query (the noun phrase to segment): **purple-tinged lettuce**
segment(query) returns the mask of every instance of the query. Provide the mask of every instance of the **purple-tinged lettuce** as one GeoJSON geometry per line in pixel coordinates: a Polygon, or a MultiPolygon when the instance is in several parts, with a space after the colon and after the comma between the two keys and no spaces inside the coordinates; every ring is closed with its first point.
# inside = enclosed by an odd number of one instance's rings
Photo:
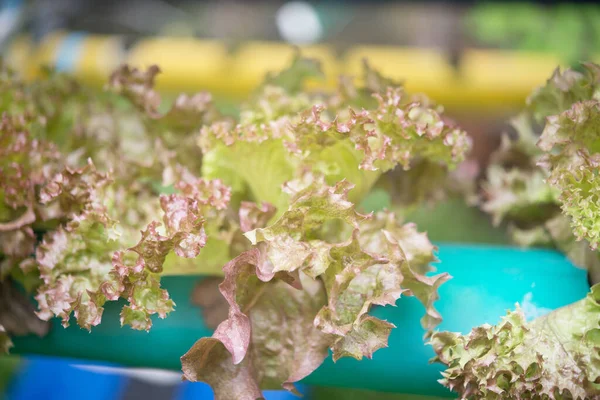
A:
{"type": "MultiPolygon", "coordinates": [[[[125,67],[112,78],[118,80],[118,90],[99,94],[79,85],[66,76],[49,72],[42,80],[25,84],[2,66],[0,85],[3,89],[0,130],[0,281],[12,277],[28,289],[37,291],[38,315],[44,319],[59,315],[66,326],[72,313],[79,325],[88,329],[100,323],[104,302],[122,297],[130,303],[123,310],[122,321],[140,329],[149,329],[151,313],[163,316],[174,307],[159,282],[164,263],[172,274],[181,267],[177,259],[195,258],[207,241],[205,229],[222,230],[231,190],[219,182],[196,178],[178,162],[193,159],[188,167],[199,169],[200,156],[194,145],[199,127],[216,116],[208,95],[180,96],[167,114],[162,115],[138,108],[133,95],[136,81],[118,78],[130,70],[125,67]],[[160,198],[157,189],[175,185],[176,194],[160,198]],[[160,217],[162,211],[164,226],[152,221],[160,217]],[[171,140],[173,135],[180,135],[181,139],[171,140]],[[141,229],[143,238],[136,244],[141,229]]],[[[230,259],[228,251],[210,266],[184,264],[182,270],[210,270],[230,259]]],[[[152,79],[144,88],[153,94],[152,79]]],[[[145,75],[153,77],[156,71],[152,68],[145,75]]]]}
{"type": "MultiPolygon", "coordinates": [[[[336,93],[305,92],[305,80],[320,75],[318,63],[299,57],[288,70],[270,76],[241,110],[239,120],[218,115],[206,94],[179,97],[167,112],[153,84],[159,68],[142,71],[123,66],[111,76],[107,91],[97,95],[65,78],[34,87],[18,83],[23,100],[11,108],[13,98],[2,102],[12,124],[24,120],[23,129],[2,129],[8,143],[18,142],[22,130],[31,141],[31,147],[16,147],[14,158],[29,157],[36,140],[56,147],[56,156],[24,171],[23,179],[15,179],[16,192],[2,199],[2,221],[12,224],[0,234],[8,234],[18,250],[2,247],[3,257],[21,257],[6,268],[13,276],[15,270],[32,271],[42,280],[37,285],[38,315],[45,320],[57,315],[67,326],[72,315],[85,330],[100,323],[105,302],[124,299],[120,322],[145,331],[151,328],[153,314],[164,318],[175,305],[160,285],[160,277],[167,274],[225,274],[220,290],[228,306],[228,317],[219,324],[212,338],[201,338],[181,359],[186,379],[210,382],[219,399],[260,398],[262,389],[294,389],[293,384],[317,368],[332,349],[335,360],[342,357],[367,358],[386,345],[393,325],[368,314],[373,306],[394,305],[401,296],[415,296],[425,307],[424,327],[430,332],[441,319],[433,306],[439,286],[449,278],[446,274],[431,275],[435,248],[413,224],[404,224],[389,211],[365,216],[355,209],[382,175],[398,166],[407,171],[418,166],[417,177],[436,176],[435,184],[416,178],[414,182],[427,188],[404,188],[408,198],[418,201],[463,160],[471,145],[468,136],[443,116],[442,110],[424,97],[407,94],[402,85],[389,81],[367,66],[362,88],[344,79],[336,93]],[[43,90],[57,93],[64,102],[49,107],[56,96],[43,90]],[[34,235],[44,237],[38,244],[34,235]]],[[[19,178],[20,170],[8,162],[7,167],[19,178]]],[[[11,78],[0,82],[14,86],[11,78]]]]}
{"type": "Polygon", "coordinates": [[[154,88],[156,76],[160,73],[160,69],[154,64],[145,71],[141,71],[124,64],[110,76],[108,88],[128,99],[136,108],[142,111],[152,123],[153,132],[163,138],[172,132],[182,135],[191,134],[205,123],[216,119],[219,115],[212,102],[211,94],[204,92],[198,93],[191,96],[184,94],[180,94],[166,113],[161,113],[160,109],[163,105],[160,95],[154,88]]]}
{"type": "Polygon", "coordinates": [[[67,225],[47,234],[44,240],[37,250],[36,257],[44,284],[39,288],[37,299],[40,306],[40,317],[47,319],[55,315],[61,317],[65,326],[69,323],[70,313],[74,314],[80,326],[87,329],[100,323],[104,304],[108,300],[117,300],[120,296],[128,301],[121,314],[121,322],[137,329],[148,329],[152,326],[150,316],[155,313],[164,318],[173,308],[174,304],[165,291],[160,289],[159,278],[167,257],[171,253],[183,258],[196,258],[207,242],[202,213],[202,204],[217,207],[224,204],[220,186],[199,179],[195,185],[179,183],[177,187],[183,187],[190,197],[181,194],[161,195],[160,204],[163,214],[163,224],[153,220],[141,233],[141,238],[138,243],[123,251],[128,238],[119,231],[119,225],[106,214],[95,212],[80,215],[67,225]]]}
{"type": "MultiPolygon", "coordinates": [[[[600,215],[597,203],[598,146],[600,111],[598,104],[598,65],[585,64],[586,75],[570,71],[556,71],[545,87],[536,90],[528,100],[528,109],[515,122],[520,138],[497,153],[501,164],[491,167],[486,188],[489,197],[483,207],[499,219],[506,219],[514,223],[513,237],[525,245],[551,244],[564,252],[575,264],[588,268],[592,282],[598,282],[599,260],[597,252],[600,215]],[[538,141],[533,126],[543,122],[544,118],[545,126],[538,141]],[[536,139],[538,148],[531,146],[536,139]]],[[[594,285],[586,298],[528,322],[521,311],[511,312],[496,326],[485,325],[475,328],[468,335],[438,331],[432,335],[431,342],[437,355],[434,360],[448,366],[440,382],[460,395],[460,399],[570,399],[579,400],[600,398],[600,301],[600,286],[594,285]]]]}
{"type": "Polygon", "coordinates": [[[306,277],[291,278],[300,289],[293,287],[284,280],[262,281],[255,273],[265,261],[260,249],[254,248],[237,257],[224,267],[225,279],[220,286],[221,292],[230,305],[228,318],[219,325],[211,338],[201,338],[182,358],[184,376],[191,381],[202,380],[212,385],[217,399],[253,399],[262,398],[261,389],[279,389],[283,386],[293,391],[293,382],[301,379],[318,367],[327,355],[327,336],[311,324],[315,314],[327,301],[322,283],[306,277]]]}
{"type": "Polygon", "coordinates": [[[14,277],[28,275],[32,270],[35,263],[31,256],[35,250],[36,239],[34,228],[34,223],[40,224],[60,210],[47,210],[39,201],[38,196],[39,188],[50,180],[52,176],[60,167],[60,156],[56,146],[43,140],[34,139],[26,127],[27,123],[24,116],[11,116],[4,114],[0,123],[0,281],[9,276],[14,277]]]}
{"type": "MultiPolygon", "coordinates": [[[[587,159],[565,142],[581,141],[581,134],[591,133],[588,122],[577,125],[574,119],[585,118],[587,110],[595,100],[599,91],[597,67],[593,64],[584,64],[584,73],[568,70],[562,72],[557,69],[545,85],[537,89],[529,96],[525,110],[510,122],[518,135],[515,139],[503,138],[501,148],[492,156],[492,163],[487,172],[487,181],[483,184],[482,209],[491,214],[495,223],[506,222],[513,239],[517,244],[524,246],[553,246],[566,253],[576,265],[593,270],[599,263],[598,255],[586,249],[586,244],[577,242],[576,237],[590,239],[584,235],[584,229],[590,229],[589,221],[585,227],[584,216],[574,217],[579,212],[586,212],[583,207],[577,210],[578,197],[573,187],[567,188],[572,177],[576,183],[585,169],[579,168],[587,159]],[[582,227],[574,233],[565,221],[573,216],[582,227]],[[545,155],[554,148],[564,148],[563,154],[569,152],[570,156],[545,155]],[[570,212],[561,213],[570,201],[570,212]],[[574,197],[566,199],[572,192],[574,197]],[[548,168],[552,163],[557,167],[548,168]]],[[[581,149],[592,144],[578,142],[581,149]]]]}
{"type": "Polygon", "coordinates": [[[594,251],[600,242],[600,215],[598,205],[598,171],[600,156],[600,103],[596,100],[589,100],[576,103],[569,109],[558,115],[550,117],[539,141],[540,148],[548,153],[539,163],[549,171],[548,183],[559,191],[559,197],[563,212],[570,218],[573,230],[578,240],[586,239],[594,251]]]}
{"type": "Polygon", "coordinates": [[[202,154],[195,144],[200,130],[203,125],[214,121],[220,116],[212,102],[210,93],[202,92],[191,95],[180,94],[166,112],[160,112],[165,107],[158,92],[154,89],[156,76],[160,73],[160,69],[154,65],[143,71],[124,65],[111,74],[108,86],[109,90],[122,96],[128,100],[140,114],[138,119],[144,127],[145,132],[152,138],[159,138],[168,150],[175,151],[178,162],[195,171],[199,170],[201,164],[202,154]]]}
{"type": "Polygon", "coordinates": [[[305,174],[302,178],[288,183],[283,189],[290,197],[290,206],[270,225],[245,233],[254,246],[224,266],[225,279],[219,288],[229,304],[229,316],[217,328],[212,338],[202,338],[182,358],[184,376],[191,381],[202,380],[212,385],[218,399],[255,399],[260,397],[260,389],[293,388],[293,383],[308,375],[320,365],[331,347],[335,360],[345,356],[370,358],[377,349],[387,346],[387,340],[393,325],[367,314],[373,305],[393,305],[402,294],[415,296],[425,305],[427,312],[422,324],[429,330],[439,322],[439,315],[433,307],[439,285],[447,279],[447,275],[425,276],[434,257],[434,248],[425,235],[417,232],[413,225],[401,225],[392,214],[364,215],[358,213],[349,198],[350,184],[344,181],[329,187],[322,177],[305,174]]]}
{"type": "Polygon", "coordinates": [[[259,206],[258,204],[250,202],[242,202],[239,210],[240,228],[243,233],[254,230],[255,229],[264,227],[277,211],[274,206],[268,203],[264,203],[259,206]]]}
{"type": "MultiPolygon", "coordinates": [[[[324,175],[329,185],[345,179],[355,185],[351,200],[356,201],[365,196],[381,174],[400,164],[406,170],[422,159],[441,166],[447,171],[462,161],[470,146],[470,140],[465,132],[448,123],[441,115],[441,109],[423,98],[407,94],[401,86],[387,86],[388,82],[380,78],[370,78],[368,88],[355,88],[358,95],[297,92],[298,85],[274,86],[276,81],[268,80],[258,92],[252,102],[242,108],[239,122],[224,119],[202,129],[199,143],[205,154],[202,169],[204,177],[223,179],[237,193],[247,192],[256,201],[267,201],[283,211],[287,206],[286,199],[279,189],[283,183],[299,177],[305,169],[324,175]],[[366,95],[373,101],[358,107],[352,100],[366,95]]],[[[347,84],[340,87],[346,94],[355,86],[347,84]]],[[[291,71],[304,61],[299,59],[291,66],[291,71]]],[[[366,76],[374,75],[371,69],[367,69],[366,76]]]]}

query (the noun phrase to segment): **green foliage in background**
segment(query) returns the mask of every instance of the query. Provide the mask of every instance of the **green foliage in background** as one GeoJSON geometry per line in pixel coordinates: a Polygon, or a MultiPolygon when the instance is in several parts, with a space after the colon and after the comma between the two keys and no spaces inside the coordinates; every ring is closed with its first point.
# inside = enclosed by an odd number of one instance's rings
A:
{"type": "Polygon", "coordinates": [[[485,45],[518,50],[556,53],[565,63],[573,64],[584,59],[589,59],[600,50],[600,6],[596,5],[560,4],[556,6],[550,7],[529,3],[499,3],[485,2],[474,7],[467,15],[465,22],[468,33],[481,44],[485,45]]]}

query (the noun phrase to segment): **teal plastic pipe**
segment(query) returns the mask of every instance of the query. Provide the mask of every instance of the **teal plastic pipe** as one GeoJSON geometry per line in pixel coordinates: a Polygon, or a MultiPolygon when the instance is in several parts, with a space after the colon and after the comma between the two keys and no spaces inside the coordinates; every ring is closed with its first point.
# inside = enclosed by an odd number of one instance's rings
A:
{"type": "MultiPolygon", "coordinates": [[[[454,278],[440,288],[440,299],[436,304],[444,319],[439,329],[467,333],[471,328],[484,323],[497,323],[502,315],[518,301],[527,316],[531,318],[583,298],[589,290],[585,271],[573,267],[563,255],[550,250],[521,250],[513,248],[440,245],[438,271],[449,272],[454,278]]],[[[164,320],[156,319],[150,333],[119,327],[120,304],[108,304],[105,310],[102,324],[89,333],[74,325],[64,330],[57,319],[49,336],[42,339],[35,337],[22,337],[15,340],[14,352],[22,354],[40,354],[107,361],[129,366],[180,369],[180,358],[198,338],[212,334],[202,322],[199,310],[190,304],[190,293],[197,279],[189,276],[164,278],[163,283],[177,304],[176,311],[164,320]]],[[[423,331],[419,322],[424,309],[413,297],[399,299],[397,307],[374,308],[373,314],[393,322],[397,327],[391,334],[388,348],[377,351],[372,360],[342,359],[335,364],[329,359],[304,382],[310,384],[427,395],[448,396],[452,395],[438,384],[440,366],[427,364],[433,353],[430,347],[423,344],[423,331]]]]}

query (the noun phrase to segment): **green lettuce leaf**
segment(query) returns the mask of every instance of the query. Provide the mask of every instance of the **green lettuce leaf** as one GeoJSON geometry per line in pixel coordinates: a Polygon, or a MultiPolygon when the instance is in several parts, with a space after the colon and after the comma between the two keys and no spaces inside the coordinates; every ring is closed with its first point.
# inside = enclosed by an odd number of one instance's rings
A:
{"type": "Polygon", "coordinates": [[[201,126],[219,117],[208,94],[180,95],[166,113],[154,86],[156,67],[143,72],[124,66],[113,74],[106,91],[97,91],[80,85],[68,76],[47,69],[39,80],[25,82],[1,64],[0,69],[0,114],[0,282],[12,278],[29,290],[37,292],[38,314],[41,318],[61,317],[66,326],[73,314],[79,325],[87,329],[100,323],[104,302],[122,297],[129,301],[122,314],[122,323],[146,330],[151,326],[150,315],[157,314],[162,317],[175,306],[158,282],[165,266],[169,272],[214,271],[231,258],[230,244],[242,233],[226,212],[230,198],[230,189],[218,181],[198,179],[189,171],[200,171],[201,154],[196,142],[201,126]],[[201,248],[207,244],[208,250],[201,261],[197,257],[201,248]],[[173,194],[161,197],[159,191],[170,187],[173,194]],[[163,215],[163,226],[155,221],[163,215]]]}
{"type": "Polygon", "coordinates": [[[394,305],[401,296],[415,296],[426,308],[422,324],[430,332],[442,318],[433,306],[439,286],[449,278],[446,274],[431,275],[435,248],[424,234],[387,211],[365,216],[355,209],[383,174],[401,166],[419,188],[404,187],[406,201],[417,202],[435,192],[446,192],[445,177],[463,160],[471,145],[467,134],[443,116],[443,110],[423,96],[407,94],[401,84],[386,79],[366,65],[361,88],[343,79],[337,92],[327,93],[305,90],[306,81],[322,75],[317,61],[297,57],[289,69],[270,75],[242,108],[238,119],[223,117],[216,111],[208,94],[181,95],[169,107],[154,88],[158,67],[142,71],[124,65],[112,75],[105,91],[97,93],[51,71],[40,83],[24,82],[4,71],[0,76],[0,112],[7,114],[1,127],[0,200],[1,278],[29,282],[32,275],[40,319],[60,318],[66,327],[73,316],[80,327],[88,330],[100,323],[106,302],[124,299],[120,323],[141,330],[150,330],[154,314],[163,319],[176,305],[160,284],[161,275],[183,273],[225,274],[220,289],[228,309],[227,319],[221,320],[213,337],[200,339],[181,360],[186,379],[210,382],[218,399],[259,398],[263,389],[294,389],[294,384],[316,369],[332,349],[334,360],[347,356],[361,359],[386,346],[393,325],[368,314],[373,306],[394,305]]]}
{"type": "MultiPolygon", "coordinates": [[[[545,86],[538,89],[529,97],[526,110],[512,122],[519,135],[515,141],[504,140],[501,148],[495,155],[495,163],[488,169],[488,179],[484,186],[483,209],[494,216],[495,222],[508,221],[515,241],[523,245],[551,245],[561,250],[577,265],[588,268],[593,282],[598,280],[598,239],[597,174],[599,118],[598,96],[599,66],[585,63],[584,74],[568,70],[563,73],[557,70],[545,86]]],[[[484,325],[474,328],[468,335],[438,331],[431,336],[431,343],[437,355],[434,360],[448,366],[440,382],[460,395],[460,399],[588,399],[600,397],[599,343],[600,287],[596,285],[585,299],[528,322],[519,308],[510,313],[496,326],[484,325]]]]}
{"type": "MultiPolygon", "coordinates": [[[[406,170],[423,159],[435,167],[440,166],[445,173],[462,161],[471,144],[467,134],[442,117],[442,108],[433,105],[426,98],[408,95],[401,86],[384,86],[392,83],[367,68],[367,87],[363,90],[372,96],[369,108],[360,108],[351,102],[352,95],[297,92],[297,82],[289,86],[275,86],[279,80],[268,79],[250,104],[242,108],[240,121],[222,120],[202,129],[199,144],[205,154],[202,169],[204,177],[222,179],[238,193],[248,190],[255,201],[272,203],[280,210],[285,210],[289,204],[279,189],[285,182],[299,178],[306,170],[323,175],[330,186],[345,178],[356,188],[351,195],[351,201],[361,201],[381,174],[400,165],[406,170]]],[[[298,63],[308,62],[298,58],[289,70],[299,69],[298,63]]],[[[351,91],[352,85],[341,87],[351,91]]]]}
{"type": "Polygon", "coordinates": [[[176,151],[178,161],[194,171],[199,171],[203,155],[195,144],[200,130],[203,125],[214,122],[220,115],[212,101],[212,96],[208,93],[202,92],[191,95],[183,94],[178,95],[168,110],[163,113],[161,109],[166,108],[158,92],[154,89],[156,76],[160,73],[160,69],[154,65],[143,71],[131,67],[127,65],[123,65],[110,76],[108,89],[112,92],[120,95],[129,101],[139,113],[139,121],[143,124],[146,134],[152,138],[159,138],[167,150],[176,151]]]}
{"type": "Polygon", "coordinates": [[[528,98],[528,111],[530,111],[537,123],[544,123],[547,116],[557,115],[568,109],[574,104],[578,102],[596,98],[598,94],[600,78],[598,65],[591,63],[582,63],[583,73],[576,71],[572,69],[568,69],[562,72],[557,68],[551,77],[547,82],[547,84],[536,89],[528,98]]]}
{"type": "Polygon", "coordinates": [[[550,153],[539,163],[551,173],[547,181],[560,192],[560,199],[563,212],[570,217],[573,230],[579,240],[585,239],[589,242],[592,249],[596,249],[600,241],[600,228],[598,216],[600,210],[597,206],[597,175],[600,152],[598,136],[598,129],[600,125],[600,103],[594,99],[575,104],[568,110],[556,116],[550,117],[539,142],[540,148],[550,153]]]}
{"type": "Polygon", "coordinates": [[[217,398],[259,398],[261,389],[285,388],[293,391],[292,383],[309,374],[320,365],[331,347],[335,361],[344,355],[356,358],[369,357],[378,349],[387,346],[387,340],[393,325],[367,314],[373,305],[394,305],[401,295],[417,297],[427,309],[422,324],[429,330],[439,323],[440,317],[433,307],[439,285],[448,279],[448,275],[425,276],[431,269],[434,248],[425,235],[418,232],[412,224],[403,225],[390,213],[380,213],[375,216],[359,214],[349,199],[350,183],[342,181],[333,186],[327,186],[324,176],[306,175],[285,185],[284,190],[290,197],[290,206],[270,225],[245,232],[253,246],[224,267],[225,279],[219,289],[229,304],[228,318],[219,325],[212,338],[201,338],[182,358],[184,375],[188,380],[209,382],[213,387],[217,398]],[[286,322],[277,322],[283,312],[286,322]]]}
{"type": "Polygon", "coordinates": [[[448,366],[440,382],[445,386],[458,393],[461,399],[481,398],[490,399],[590,399],[600,396],[599,380],[600,376],[600,332],[598,328],[600,313],[600,287],[595,285],[585,299],[552,312],[531,322],[527,322],[521,310],[509,312],[497,326],[485,325],[475,328],[468,335],[446,332],[433,333],[431,343],[437,355],[435,360],[448,366]]]}
{"type": "Polygon", "coordinates": [[[599,91],[598,68],[595,64],[583,64],[583,73],[570,70],[561,71],[557,69],[545,85],[537,89],[529,96],[525,110],[510,122],[518,135],[513,140],[503,137],[501,148],[492,156],[492,163],[487,172],[487,180],[482,186],[481,208],[491,214],[495,223],[506,222],[514,242],[523,246],[552,246],[565,252],[576,265],[592,270],[596,269],[598,257],[576,242],[582,239],[588,240],[593,249],[595,245],[593,233],[592,200],[585,188],[594,173],[590,161],[590,151],[594,152],[594,103],[599,91]],[[572,221],[572,228],[566,223],[560,212],[565,213],[572,221]]]}
{"type": "MultiPolygon", "coordinates": [[[[69,324],[70,314],[74,314],[80,327],[88,329],[100,323],[105,300],[116,300],[121,296],[130,303],[122,309],[121,324],[128,324],[137,329],[151,329],[150,315],[157,313],[163,319],[174,307],[165,290],[160,289],[159,277],[168,254],[172,252],[183,258],[196,258],[207,241],[200,203],[209,204],[213,207],[223,203],[220,191],[211,192],[209,197],[188,197],[177,194],[160,196],[164,227],[156,221],[151,222],[142,232],[139,242],[125,251],[120,250],[127,238],[119,233],[117,224],[108,215],[97,212],[81,214],[71,223],[47,234],[44,240],[37,250],[36,257],[44,284],[39,290],[36,298],[40,306],[39,316],[46,320],[53,316],[61,317],[65,326],[69,324]]],[[[198,192],[207,187],[189,187],[181,184],[188,193],[198,192]]],[[[199,181],[208,187],[212,186],[204,181],[199,181]]]]}

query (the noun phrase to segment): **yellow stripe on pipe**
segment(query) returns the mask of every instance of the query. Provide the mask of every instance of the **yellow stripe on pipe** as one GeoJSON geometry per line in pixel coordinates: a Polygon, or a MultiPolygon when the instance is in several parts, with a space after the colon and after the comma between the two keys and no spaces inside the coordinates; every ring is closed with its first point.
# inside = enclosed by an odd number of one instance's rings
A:
{"type": "Polygon", "coordinates": [[[99,35],[97,36],[88,36],[83,39],[82,47],[78,55],[74,68],[74,74],[83,80],[95,85],[103,85],[107,82],[110,75],[123,61],[125,56],[123,49],[123,38],[112,35],[99,35]]]}
{"type": "Polygon", "coordinates": [[[424,92],[439,91],[441,87],[449,82],[453,82],[456,78],[455,71],[443,54],[439,51],[427,49],[390,47],[386,46],[360,46],[349,50],[344,58],[345,72],[349,75],[361,77],[363,72],[363,60],[367,60],[370,66],[376,69],[384,76],[405,82],[407,89],[413,92],[424,92]]]}
{"type": "MultiPolygon", "coordinates": [[[[311,87],[333,87],[340,73],[361,77],[363,59],[367,58],[371,65],[387,76],[406,82],[407,89],[412,92],[424,92],[436,100],[453,108],[471,108],[514,107],[522,106],[525,99],[532,89],[543,83],[559,63],[558,57],[548,54],[507,51],[470,49],[464,52],[458,71],[453,67],[443,53],[435,50],[386,46],[358,46],[349,50],[341,60],[337,59],[332,49],[327,46],[301,47],[301,54],[321,60],[327,77],[326,82],[311,82],[311,87]]],[[[296,50],[286,43],[246,42],[230,54],[225,44],[218,41],[172,37],[146,38],[137,43],[124,59],[132,65],[143,68],[153,64],[159,65],[163,72],[157,79],[158,89],[170,91],[185,91],[208,90],[218,95],[243,96],[260,84],[267,72],[275,72],[289,65],[296,50]]],[[[87,82],[105,82],[107,76],[123,59],[121,38],[114,36],[85,35],[73,55],[74,65],[72,71],[87,82]]],[[[27,38],[18,38],[6,54],[30,77],[36,75],[41,64],[54,65],[62,47],[66,48],[69,42],[64,32],[50,34],[30,52],[27,38]]]]}
{"type": "Polygon", "coordinates": [[[228,63],[226,46],[220,42],[190,38],[174,38],[156,38],[142,40],[132,48],[127,59],[128,64],[141,68],[146,68],[154,64],[158,65],[162,72],[157,78],[157,88],[172,91],[184,91],[207,90],[218,92],[227,87],[231,81],[235,85],[236,76],[227,75],[228,63]]]}
{"type": "MultiPolygon", "coordinates": [[[[234,79],[231,83],[235,84],[237,91],[249,92],[258,86],[269,72],[277,72],[290,65],[296,52],[295,48],[289,44],[258,42],[249,42],[244,44],[234,53],[231,68],[231,74],[234,79]]],[[[327,46],[308,46],[300,48],[301,55],[308,57],[315,58],[321,61],[323,70],[327,80],[319,82],[307,82],[310,87],[322,86],[332,87],[335,83],[340,72],[338,64],[333,52],[327,46]]]]}
{"type": "Polygon", "coordinates": [[[26,78],[32,79],[38,76],[41,71],[41,67],[46,66],[51,66],[55,65],[57,52],[58,48],[67,36],[66,32],[56,32],[50,34],[43,38],[40,44],[39,43],[34,53],[31,61],[23,70],[26,78]]]}
{"type": "Polygon", "coordinates": [[[467,50],[462,57],[460,73],[463,78],[465,88],[469,90],[479,92],[481,96],[492,97],[498,100],[508,100],[525,99],[534,88],[543,84],[551,75],[554,69],[562,63],[556,55],[524,52],[489,50],[467,50]]]}
{"type": "Polygon", "coordinates": [[[26,67],[31,59],[34,50],[34,46],[31,37],[27,36],[21,36],[14,39],[9,45],[4,56],[8,66],[18,73],[23,73],[23,71],[26,67]]]}

